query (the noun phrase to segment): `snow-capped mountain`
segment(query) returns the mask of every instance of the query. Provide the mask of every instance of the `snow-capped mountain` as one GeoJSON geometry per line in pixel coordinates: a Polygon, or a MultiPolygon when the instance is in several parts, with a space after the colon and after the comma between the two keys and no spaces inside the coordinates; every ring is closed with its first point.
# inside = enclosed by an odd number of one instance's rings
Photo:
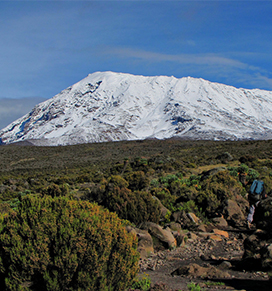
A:
{"type": "Polygon", "coordinates": [[[153,138],[164,139],[174,137],[201,139],[233,140],[242,139],[270,139],[272,135],[272,91],[239,89],[229,86],[189,77],[181,78],[162,76],[149,77],[109,72],[96,72],[58,94],[52,98],[35,106],[32,111],[0,131],[0,143],[11,143],[30,139],[34,144],[45,145],[63,145],[83,143],[153,138]]]}

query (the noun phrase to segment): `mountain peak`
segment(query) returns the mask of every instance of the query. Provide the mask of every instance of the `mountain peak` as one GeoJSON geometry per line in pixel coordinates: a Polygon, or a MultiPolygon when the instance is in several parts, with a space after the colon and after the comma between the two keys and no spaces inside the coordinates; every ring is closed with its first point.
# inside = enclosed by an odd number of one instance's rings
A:
{"type": "Polygon", "coordinates": [[[253,90],[241,89],[192,77],[176,78],[172,76],[144,76],[111,72],[94,72],[77,83],[67,88],[52,98],[35,106],[32,111],[0,131],[0,142],[9,143],[26,140],[32,140],[34,144],[55,145],[63,145],[92,142],[98,142],[155,138],[162,139],[174,137],[196,139],[230,140],[245,139],[267,139],[272,137],[272,92],[257,89],[253,90]]]}

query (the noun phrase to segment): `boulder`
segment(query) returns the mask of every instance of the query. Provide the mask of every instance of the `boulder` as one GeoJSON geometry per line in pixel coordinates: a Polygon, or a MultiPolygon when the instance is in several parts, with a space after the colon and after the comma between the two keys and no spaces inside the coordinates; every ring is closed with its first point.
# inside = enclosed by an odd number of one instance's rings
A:
{"type": "Polygon", "coordinates": [[[176,240],[177,247],[184,246],[185,244],[185,239],[186,235],[181,231],[172,231],[172,233],[174,237],[176,240]]]}
{"type": "Polygon", "coordinates": [[[170,228],[172,232],[175,231],[181,232],[182,230],[181,225],[179,223],[173,222],[171,222],[165,225],[170,228]]]}
{"type": "Polygon", "coordinates": [[[271,234],[272,225],[272,197],[268,197],[267,199],[261,200],[257,207],[256,208],[254,216],[254,221],[256,224],[257,228],[265,230],[267,230],[271,235],[270,238],[272,238],[272,232],[271,234]]]}
{"type": "Polygon", "coordinates": [[[240,195],[236,195],[235,197],[235,201],[240,208],[244,215],[246,216],[248,215],[248,211],[250,206],[249,201],[240,195]]]}
{"type": "Polygon", "coordinates": [[[183,229],[187,229],[191,227],[196,225],[189,217],[185,212],[186,211],[179,211],[172,213],[171,218],[172,221],[180,223],[183,229]]]}
{"type": "Polygon", "coordinates": [[[220,235],[214,234],[210,234],[208,237],[210,240],[215,241],[221,242],[222,241],[222,237],[220,235]]]}
{"type": "Polygon", "coordinates": [[[186,235],[182,229],[180,224],[175,222],[170,222],[170,223],[166,225],[171,231],[173,235],[176,240],[177,244],[177,248],[178,247],[185,245],[185,239],[186,235]]]}
{"type": "Polygon", "coordinates": [[[253,268],[259,270],[272,271],[272,248],[271,231],[265,231],[257,229],[252,235],[245,239],[244,244],[244,252],[243,259],[241,263],[246,268],[253,268]]]}
{"type": "Polygon", "coordinates": [[[228,226],[228,222],[225,220],[223,216],[219,217],[216,217],[212,219],[213,223],[218,227],[226,227],[228,226]]]}
{"type": "Polygon", "coordinates": [[[141,259],[149,257],[150,255],[154,253],[153,240],[151,236],[148,232],[147,230],[143,230],[136,228],[132,228],[131,226],[127,226],[127,230],[129,233],[133,233],[137,236],[138,240],[138,247],[137,249],[140,254],[140,257],[141,259]]]}
{"type": "Polygon", "coordinates": [[[191,213],[187,213],[187,215],[189,218],[193,223],[198,225],[200,221],[200,220],[194,213],[190,212],[191,213]]]}
{"type": "Polygon", "coordinates": [[[221,230],[217,229],[213,229],[213,232],[214,234],[222,236],[226,238],[229,238],[229,236],[228,232],[221,230]]]}
{"type": "Polygon", "coordinates": [[[198,235],[193,232],[188,232],[187,235],[188,238],[193,241],[198,239],[198,235]]]}
{"type": "Polygon", "coordinates": [[[176,240],[173,235],[170,229],[168,228],[164,229],[159,225],[152,222],[146,222],[141,224],[141,229],[145,229],[146,230],[150,233],[152,237],[156,238],[165,248],[172,249],[176,248],[177,244],[176,240]]]}
{"type": "Polygon", "coordinates": [[[196,230],[200,232],[207,232],[207,225],[203,224],[200,224],[197,228],[196,230]]]}
{"type": "Polygon", "coordinates": [[[240,227],[245,225],[245,220],[246,220],[245,216],[239,206],[234,200],[228,199],[227,201],[226,199],[225,205],[223,209],[223,214],[228,224],[234,227],[240,227]]]}
{"type": "Polygon", "coordinates": [[[218,268],[222,270],[232,269],[230,268],[232,268],[232,264],[228,261],[224,261],[218,265],[218,268]]]}

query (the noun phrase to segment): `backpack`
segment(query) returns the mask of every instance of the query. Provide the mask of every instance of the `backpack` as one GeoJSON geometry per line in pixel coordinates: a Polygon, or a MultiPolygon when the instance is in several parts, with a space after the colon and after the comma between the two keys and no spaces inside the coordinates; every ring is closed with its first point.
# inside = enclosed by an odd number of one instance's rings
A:
{"type": "Polygon", "coordinates": [[[250,188],[249,195],[251,196],[249,197],[256,201],[259,201],[261,198],[262,194],[264,190],[264,182],[260,180],[254,180],[250,188]]]}

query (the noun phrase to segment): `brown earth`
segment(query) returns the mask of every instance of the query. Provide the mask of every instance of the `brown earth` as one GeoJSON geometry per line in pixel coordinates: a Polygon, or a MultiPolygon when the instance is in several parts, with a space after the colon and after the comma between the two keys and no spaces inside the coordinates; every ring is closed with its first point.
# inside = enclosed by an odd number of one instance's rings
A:
{"type": "Polygon", "coordinates": [[[244,252],[243,243],[245,238],[250,235],[253,231],[244,229],[242,230],[228,229],[228,237],[221,235],[209,236],[199,233],[195,233],[181,246],[173,250],[158,250],[148,257],[140,260],[140,277],[147,273],[150,278],[153,288],[152,290],[189,290],[188,284],[193,283],[200,286],[202,290],[225,290],[272,291],[272,279],[269,280],[269,273],[256,269],[241,262],[244,252]]]}

